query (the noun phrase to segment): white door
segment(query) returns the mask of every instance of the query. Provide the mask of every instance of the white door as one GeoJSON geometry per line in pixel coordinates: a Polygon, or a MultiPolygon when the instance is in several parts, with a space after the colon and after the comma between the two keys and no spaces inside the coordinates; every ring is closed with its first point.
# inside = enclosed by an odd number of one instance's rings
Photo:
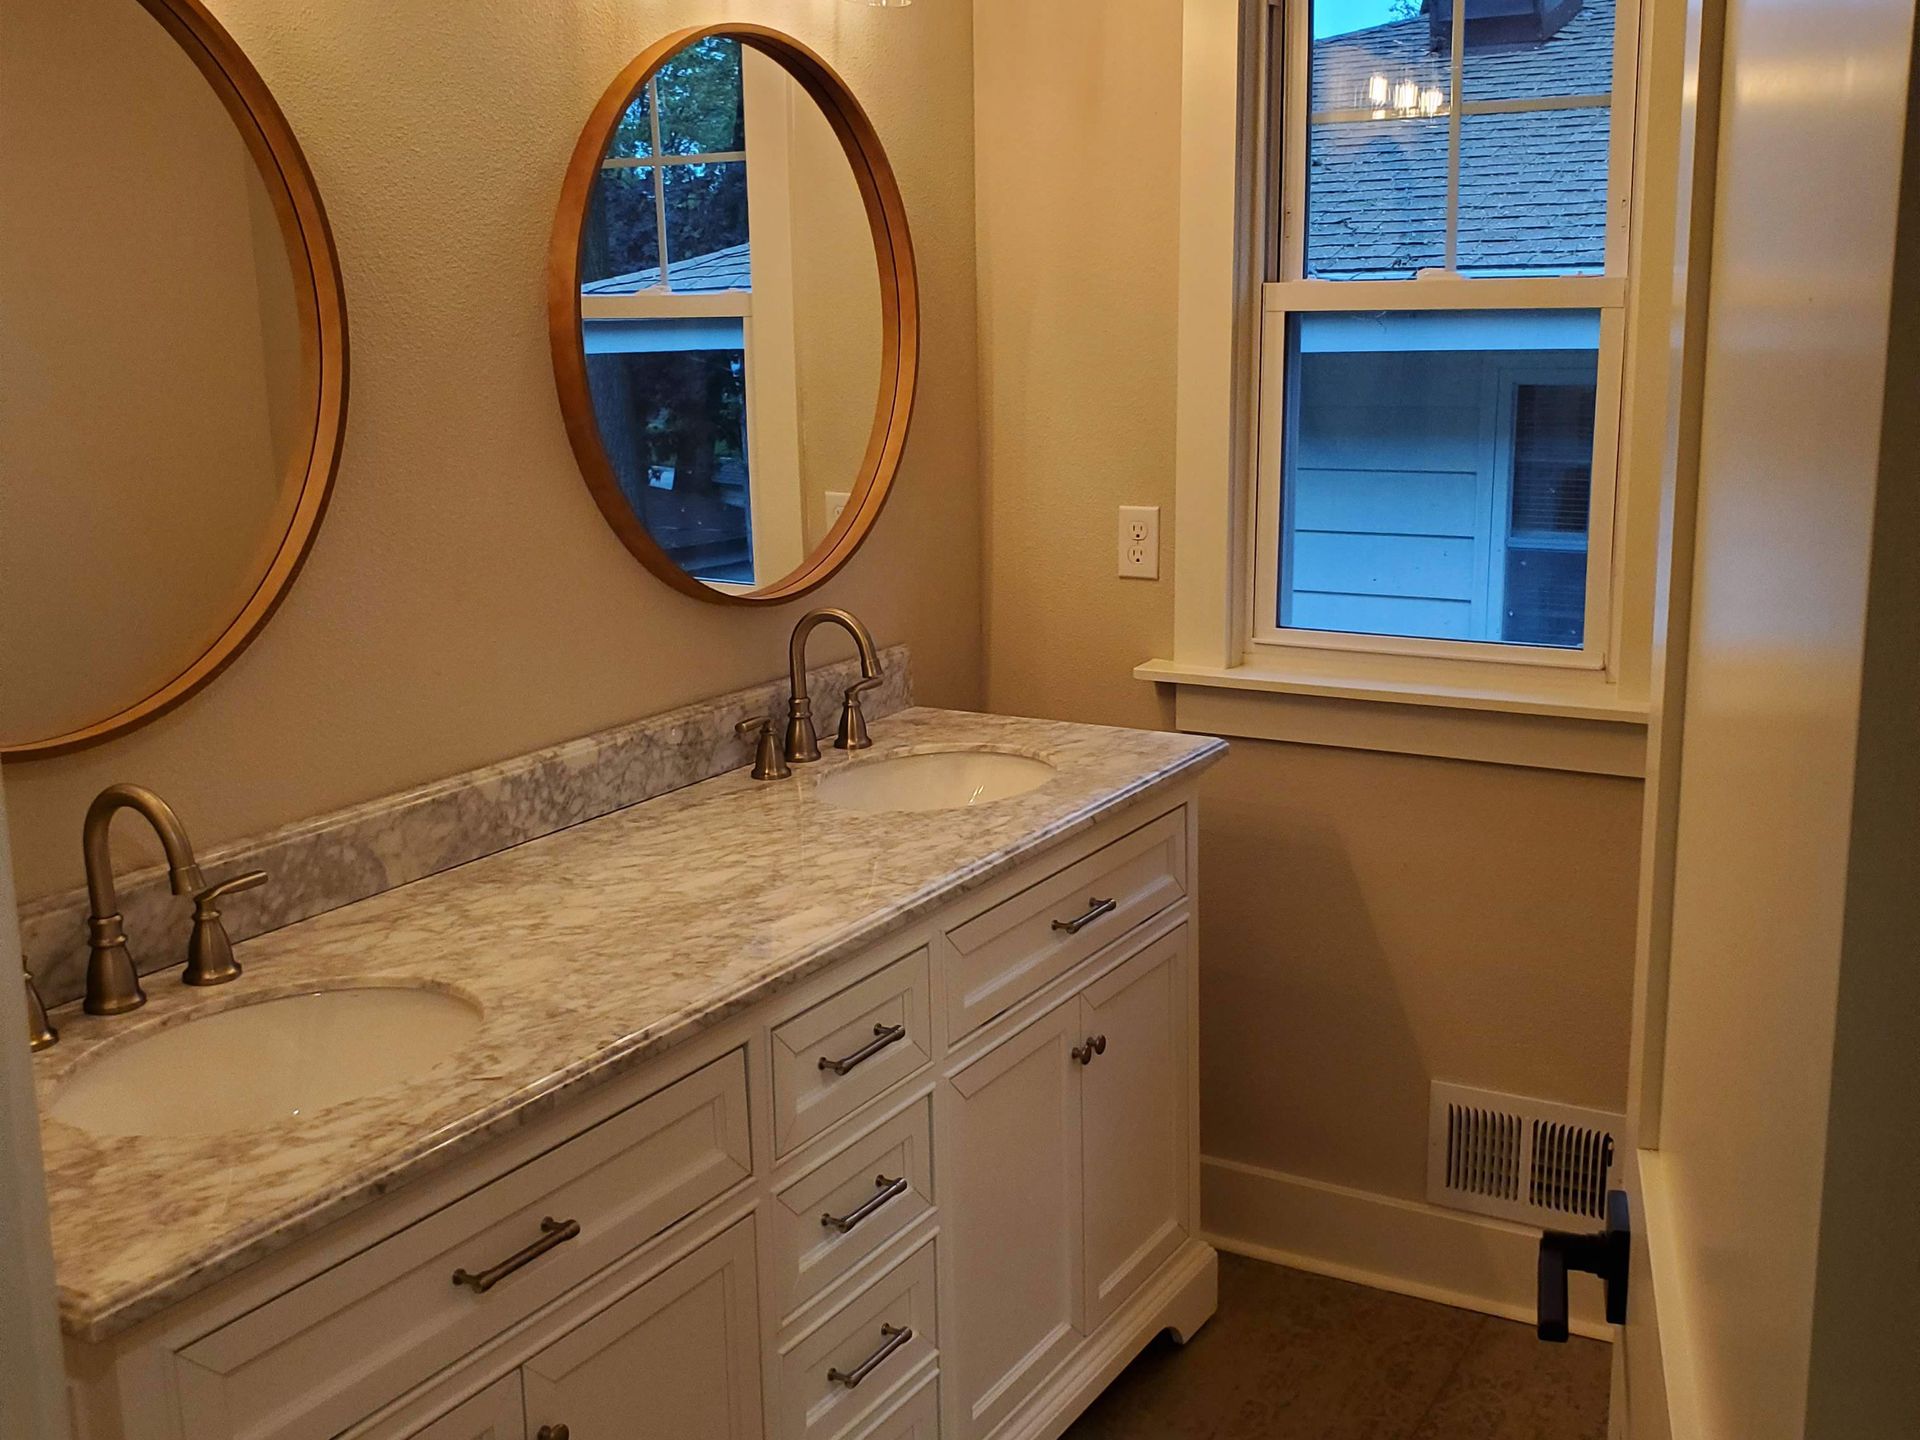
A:
{"type": "Polygon", "coordinates": [[[1045,1378],[1082,1333],[1080,1066],[1069,1053],[1081,1040],[1081,1006],[1077,998],[1065,1002],[951,1077],[950,1143],[941,1176],[943,1229],[951,1236],[950,1268],[954,1300],[949,1343],[963,1431],[954,1440],[985,1435],[1045,1378]]]}
{"type": "Polygon", "coordinates": [[[1185,1042],[1188,930],[1182,926],[1089,987],[1082,997],[1082,1054],[1092,1051],[1081,1076],[1085,1275],[1088,1330],[1096,1329],[1178,1247],[1185,1235],[1184,1210],[1188,1063],[1185,1042]]]}
{"type": "Polygon", "coordinates": [[[413,1434],[410,1440],[527,1440],[521,1377],[516,1370],[413,1434]]]}
{"type": "MultiPolygon", "coordinates": [[[[1913,0],[1728,0],[1718,105],[1700,127],[1716,150],[1681,199],[1713,206],[1705,326],[1692,314],[1697,466],[1687,441],[1686,402],[1673,467],[1679,542],[1650,780],[1628,1163],[1636,1192],[1633,1281],[1623,1342],[1617,1348],[1615,1431],[1631,1440],[1799,1440],[1920,1434],[1912,1288],[1920,1274],[1911,1211],[1920,1108],[1913,959],[1916,804],[1910,749],[1920,706],[1911,641],[1920,532],[1912,501],[1917,354],[1912,352],[1915,253],[1895,265],[1913,0]],[[1890,297],[1905,295],[1889,354],[1890,297]]],[[[1706,22],[1696,92],[1713,104],[1718,5],[1692,0],[1706,22]]]]}
{"type": "Polygon", "coordinates": [[[538,1354],[524,1368],[527,1432],[554,1440],[563,1432],[568,1440],[750,1440],[763,1434],[752,1220],[741,1221],[538,1354]]]}

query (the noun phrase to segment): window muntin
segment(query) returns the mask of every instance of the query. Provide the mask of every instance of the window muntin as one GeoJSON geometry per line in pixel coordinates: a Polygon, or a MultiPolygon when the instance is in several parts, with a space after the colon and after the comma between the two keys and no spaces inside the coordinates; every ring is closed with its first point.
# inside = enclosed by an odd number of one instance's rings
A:
{"type": "Polygon", "coordinates": [[[1265,298],[1251,640],[1257,645],[1369,650],[1599,669],[1609,634],[1613,485],[1624,333],[1622,260],[1631,70],[1630,0],[1467,0],[1459,17],[1448,0],[1292,0],[1279,25],[1281,236],[1265,298]],[[1366,429],[1355,417],[1380,402],[1450,394],[1455,428],[1474,437],[1465,457],[1436,416],[1423,446],[1416,427],[1366,429]],[[1343,422],[1345,458],[1325,463],[1343,422]],[[1354,338],[1369,327],[1377,336],[1369,353],[1354,338]],[[1396,354],[1377,337],[1389,333],[1408,347],[1396,354]],[[1528,327],[1551,343],[1527,343],[1528,327]]]}

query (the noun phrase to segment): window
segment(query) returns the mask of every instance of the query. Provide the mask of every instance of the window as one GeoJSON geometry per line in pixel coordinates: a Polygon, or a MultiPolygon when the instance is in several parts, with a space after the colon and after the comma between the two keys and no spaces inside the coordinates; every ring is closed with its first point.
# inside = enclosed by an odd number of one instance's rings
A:
{"type": "Polygon", "coordinates": [[[1614,0],[1288,0],[1275,44],[1277,203],[1260,342],[1260,443],[1250,645],[1276,655],[1291,647],[1374,651],[1598,669],[1608,662],[1614,484],[1624,343],[1627,111],[1615,95],[1616,50],[1631,55],[1614,0]]]}

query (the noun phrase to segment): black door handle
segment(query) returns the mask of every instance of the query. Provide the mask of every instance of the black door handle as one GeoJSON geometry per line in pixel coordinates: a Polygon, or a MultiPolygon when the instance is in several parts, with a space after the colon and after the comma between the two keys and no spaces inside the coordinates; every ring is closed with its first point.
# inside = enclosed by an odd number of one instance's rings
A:
{"type": "Polygon", "coordinates": [[[1609,1324],[1620,1325],[1626,1322],[1631,1235],[1630,1207],[1626,1191],[1613,1189],[1607,1196],[1607,1228],[1598,1234],[1545,1231],[1541,1236],[1538,1261],[1537,1333],[1540,1340],[1559,1343],[1569,1339],[1568,1271],[1576,1270],[1600,1276],[1605,1285],[1605,1314],[1609,1324]]]}

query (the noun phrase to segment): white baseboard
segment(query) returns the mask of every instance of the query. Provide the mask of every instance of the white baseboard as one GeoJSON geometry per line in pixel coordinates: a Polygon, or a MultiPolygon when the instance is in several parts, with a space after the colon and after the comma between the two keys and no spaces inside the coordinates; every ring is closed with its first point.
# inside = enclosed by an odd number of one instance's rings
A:
{"type": "MultiPolygon", "coordinates": [[[[1202,1217],[1204,1236],[1219,1250],[1529,1324],[1534,1322],[1539,1231],[1497,1220],[1343,1187],[1228,1160],[1207,1157],[1202,1159],[1202,1217]]],[[[1605,1323],[1599,1281],[1571,1276],[1572,1332],[1611,1342],[1614,1328],[1605,1323]]]]}

